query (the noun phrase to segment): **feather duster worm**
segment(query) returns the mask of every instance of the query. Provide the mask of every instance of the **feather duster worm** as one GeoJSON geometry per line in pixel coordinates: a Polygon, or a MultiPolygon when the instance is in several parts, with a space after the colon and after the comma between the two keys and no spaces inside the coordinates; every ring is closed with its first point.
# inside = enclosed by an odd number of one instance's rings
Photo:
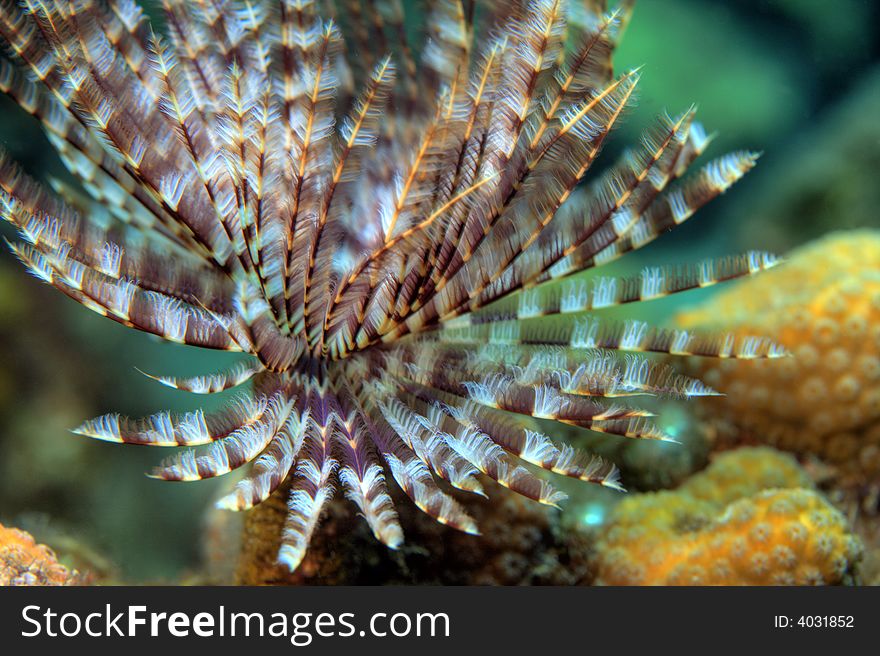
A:
{"type": "Polygon", "coordinates": [[[102,316],[177,343],[245,353],[251,358],[228,371],[192,378],[155,377],[162,384],[197,393],[215,393],[253,380],[253,389],[218,414],[162,412],[140,420],[113,414],[86,421],[76,433],[112,442],[186,448],[153,472],[158,479],[185,481],[210,478],[250,465],[220,506],[235,510],[251,509],[284,484],[290,495],[279,560],[293,569],[300,563],[326,504],[338,487],[358,508],[378,540],[395,549],[404,539],[389,491],[391,479],[425,513],[459,530],[477,533],[476,523],[444,487],[481,494],[487,478],[541,503],[557,505],[565,496],[523,463],[595,484],[619,488],[615,466],[544,435],[529,419],[538,417],[628,438],[668,439],[628,397],[711,395],[712,389],[645,356],[648,352],[728,358],[775,358],[783,351],[768,340],[657,329],[638,321],[610,324],[591,313],[602,308],[656,298],[759,272],[777,261],[763,252],[681,268],[649,268],[633,278],[570,278],[649,243],[725,190],[754,165],[755,154],[729,153],[682,177],[710,141],[691,111],[660,119],[639,144],[601,175],[582,183],[635,93],[639,71],[614,75],[610,59],[629,5],[607,12],[603,2],[438,0],[425,9],[425,47],[410,44],[401,0],[360,2],[162,0],[166,34],[154,33],[133,0],[0,0],[0,32],[6,47],[0,63],[0,87],[37,119],[88,197],[60,183],[52,195],[5,158],[0,163],[0,212],[21,234],[11,248],[32,273],[102,316]]]}

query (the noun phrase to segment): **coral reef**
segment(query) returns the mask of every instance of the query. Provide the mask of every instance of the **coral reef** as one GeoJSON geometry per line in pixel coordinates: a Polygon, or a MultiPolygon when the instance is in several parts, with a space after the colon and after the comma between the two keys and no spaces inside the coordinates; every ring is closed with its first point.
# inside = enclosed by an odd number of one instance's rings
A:
{"type": "Polygon", "coordinates": [[[31,535],[18,529],[5,527],[0,523],[0,586],[58,586],[82,584],[85,580],[76,570],[70,570],[59,563],[54,553],[49,547],[37,543],[31,535]]]}
{"type": "Polygon", "coordinates": [[[769,339],[662,330],[634,319],[615,323],[598,312],[755,274],[778,264],[775,256],[759,251],[691,264],[648,267],[633,277],[575,277],[649,244],[724,192],[756,164],[755,152],[732,151],[685,175],[711,142],[691,108],[673,117],[663,113],[639,141],[597,176],[593,165],[635,95],[640,71],[615,72],[612,57],[631,6],[626,0],[609,12],[604,1],[512,0],[482,4],[437,1],[425,13],[399,2],[367,3],[363,16],[338,22],[318,14],[343,12],[348,4],[284,1],[274,11],[258,11],[248,3],[162,3],[166,36],[155,33],[137,3],[45,2],[0,4],[0,35],[13,57],[0,59],[0,89],[39,121],[81,189],[57,178],[51,192],[0,152],[0,214],[19,234],[9,245],[31,274],[102,317],[177,344],[243,354],[231,368],[205,376],[149,375],[167,387],[205,395],[252,383],[254,387],[218,411],[160,412],[138,419],[112,412],[82,423],[74,433],[111,442],[184,449],[153,470],[154,479],[200,481],[243,469],[246,475],[218,503],[227,510],[249,510],[283,487],[288,495],[275,558],[292,571],[302,562],[325,508],[338,490],[356,506],[375,538],[393,550],[402,546],[402,528],[387,486],[391,477],[417,507],[444,525],[477,534],[477,522],[443,485],[481,495],[481,475],[545,505],[556,505],[566,495],[522,463],[585,482],[618,489],[616,466],[531,428],[531,417],[625,438],[668,439],[634,397],[683,398],[712,392],[656,360],[649,353],[744,359],[777,358],[785,352],[769,339]],[[410,48],[407,21],[416,16],[426,37],[424,48],[410,48]]]}
{"type": "Polygon", "coordinates": [[[481,526],[482,534],[478,536],[446,530],[423,513],[407,505],[401,507],[401,523],[412,537],[399,551],[391,552],[377,544],[367,529],[341,501],[330,502],[322,526],[300,568],[292,573],[275,560],[286,510],[284,495],[276,494],[246,516],[245,538],[235,581],[241,584],[437,584],[514,585],[531,584],[564,585],[589,584],[588,558],[591,541],[586,531],[562,524],[567,514],[508,493],[491,503],[484,500],[463,502],[481,526]]]}
{"type": "Polygon", "coordinates": [[[771,362],[753,362],[734,367],[724,362],[701,361],[693,363],[709,385],[728,395],[703,406],[709,419],[719,429],[722,440],[767,442],[784,450],[817,456],[833,467],[841,486],[862,486],[880,482],[880,232],[863,230],[833,234],[793,252],[785,265],[752,282],[736,285],[695,309],[679,315],[678,324],[684,328],[714,326],[749,335],[753,330],[773,335],[793,353],[793,357],[771,362]]]}
{"type": "Polygon", "coordinates": [[[712,520],[715,510],[687,497],[670,500],[636,498],[615,513],[614,524],[599,545],[597,584],[616,585],[788,585],[837,584],[847,582],[860,552],[858,540],[847,531],[845,518],[816,492],[802,489],[769,490],[728,505],[719,518],[712,520]],[[654,516],[659,508],[663,515],[672,512],[677,518],[675,524],[660,524],[654,516]]]}
{"type": "Polygon", "coordinates": [[[741,449],[720,455],[706,470],[675,491],[643,494],[624,499],[611,513],[598,538],[594,558],[596,583],[608,585],[782,585],[837,584],[853,581],[854,566],[861,556],[861,544],[848,528],[844,517],[817,492],[799,486],[784,490],[779,487],[809,485],[809,479],[793,459],[766,448],[741,449]]]}
{"type": "MultiPolygon", "coordinates": [[[[578,511],[562,513],[507,493],[496,503],[463,501],[483,529],[481,536],[446,531],[418,510],[401,511],[400,523],[418,538],[394,553],[383,550],[343,502],[330,502],[324,522],[300,568],[292,573],[275,559],[287,509],[284,494],[278,493],[247,515],[235,579],[240,584],[567,584],[832,584],[851,582],[862,549],[841,514],[811,487],[811,478],[792,456],[767,447],[747,447],[717,455],[707,469],[691,477],[675,491],[628,495],[615,505],[606,499],[580,504],[609,515],[594,528],[571,521],[578,511]]],[[[214,541],[225,540],[216,527],[208,533],[214,541]]]]}

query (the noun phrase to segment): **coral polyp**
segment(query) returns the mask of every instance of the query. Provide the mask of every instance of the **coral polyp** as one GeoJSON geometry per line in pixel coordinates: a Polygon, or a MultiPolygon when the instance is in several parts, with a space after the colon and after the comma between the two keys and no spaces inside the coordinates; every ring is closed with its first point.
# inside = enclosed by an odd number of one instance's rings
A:
{"type": "Polygon", "coordinates": [[[649,357],[653,353],[741,359],[774,358],[784,351],[766,338],[657,329],[639,320],[611,323],[595,314],[603,308],[658,298],[762,271],[777,259],[759,251],[717,261],[649,268],[630,278],[575,276],[648,244],[734,184],[756,162],[752,152],[728,153],[683,177],[710,142],[691,109],[659,119],[638,144],[596,176],[594,162],[635,95],[640,71],[614,72],[611,59],[629,3],[607,13],[603,3],[553,0],[430,3],[419,45],[401,0],[367,3],[369,16],[356,17],[333,3],[301,0],[162,2],[166,35],[153,30],[132,0],[0,1],[0,31],[7,51],[0,63],[0,87],[37,119],[84,191],[60,181],[48,192],[7,158],[0,160],[0,214],[20,231],[12,249],[32,273],[96,313],[175,343],[243,353],[248,358],[228,371],[192,378],[154,377],[166,386],[209,394],[252,382],[252,388],[221,412],[159,413],[141,420],[110,414],[85,422],[76,433],[111,442],[185,448],[155,470],[154,477],[186,482],[246,469],[220,507],[246,511],[284,486],[287,510],[277,558],[295,570],[337,486],[356,505],[377,539],[394,549],[403,541],[389,478],[423,511],[443,524],[475,534],[479,527],[447,487],[483,495],[487,479],[543,504],[558,505],[565,496],[533,468],[619,489],[614,465],[551,438],[535,418],[633,439],[669,439],[634,402],[643,395],[685,397],[715,394],[710,388],[649,357]]]}
{"type": "Polygon", "coordinates": [[[717,510],[689,497],[634,498],[616,512],[613,524],[599,546],[597,584],[614,585],[825,585],[852,582],[854,569],[862,554],[861,542],[849,531],[845,517],[819,494],[808,489],[770,489],[717,510]],[[670,501],[675,510],[677,523],[666,525],[650,521],[657,509],[665,510],[670,501]]]}
{"type": "Polygon", "coordinates": [[[850,583],[863,551],[862,544],[848,526],[845,517],[814,489],[811,479],[792,457],[765,447],[740,449],[720,454],[706,470],[696,475],[676,490],[636,495],[623,501],[613,510],[597,542],[594,564],[598,584],[623,585],[809,585],[850,583]]]}

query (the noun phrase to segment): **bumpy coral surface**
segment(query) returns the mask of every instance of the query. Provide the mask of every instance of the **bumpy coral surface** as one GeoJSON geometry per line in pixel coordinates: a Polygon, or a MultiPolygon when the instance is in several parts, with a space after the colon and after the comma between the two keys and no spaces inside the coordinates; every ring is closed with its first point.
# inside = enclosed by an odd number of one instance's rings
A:
{"type": "Polygon", "coordinates": [[[790,459],[769,449],[745,449],[720,456],[709,468],[676,491],[645,494],[628,498],[615,508],[595,548],[596,583],[611,585],[780,585],[837,584],[849,581],[862,550],[859,541],[851,534],[843,516],[816,492],[802,487],[781,490],[779,486],[808,485],[807,475],[790,459]]]}
{"type": "Polygon", "coordinates": [[[37,543],[31,535],[21,530],[6,527],[0,524],[0,586],[17,586],[40,585],[49,586],[74,585],[80,582],[80,575],[75,571],[69,570],[58,562],[54,553],[47,546],[37,543]]]}
{"type": "Polygon", "coordinates": [[[683,327],[721,325],[742,335],[754,331],[775,336],[795,356],[770,363],[752,362],[733,368],[724,363],[699,362],[705,382],[728,395],[723,399],[713,399],[710,412],[725,419],[740,439],[765,439],[781,449],[817,455],[861,481],[880,480],[880,231],[853,231],[833,234],[793,252],[785,265],[756,280],[734,286],[705,305],[679,317],[683,327]]]}

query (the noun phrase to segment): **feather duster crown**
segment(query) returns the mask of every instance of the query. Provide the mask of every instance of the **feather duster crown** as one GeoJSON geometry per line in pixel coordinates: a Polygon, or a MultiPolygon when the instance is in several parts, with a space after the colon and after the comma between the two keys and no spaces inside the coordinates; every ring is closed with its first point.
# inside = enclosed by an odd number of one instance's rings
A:
{"type": "Polygon", "coordinates": [[[188,482],[250,467],[219,505],[236,511],[251,508],[282,487],[289,507],[278,560],[293,569],[300,563],[323,510],[338,486],[354,502],[377,538],[393,549],[404,539],[389,491],[391,479],[422,510],[442,523],[476,534],[478,526],[445,487],[481,494],[487,478],[541,503],[556,505],[564,496],[537,469],[618,488],[615,466],[543,434],[535,417],[629,438],[668,439],[628,397],[710,395],[712,390],[647,353],[762,359],[783,354],[771,341],[656,329],[636,320],[610,324],[591,313],[600,308],[647,300],[754,273],[776,263],[771,255],[756,253],[684,267],[649,268],[632,278],[572,277],[651,242],[726,189],[754,165],[754,154],[733,152],[682,178],[710,141],[690,111],[664,118],[608,171],[580,185],[635,92],[639,72],[612,73],[611,56],[629,4],[608,13],[603,2],[569,3],[559,0],[437,0],[424,9],[425,45],[417,50],[405,28],[403,0],[314,2],[306,0],[163,0],[166,36],[153,31],[133,0],[0,0],[1,88],[36,118],[88,195],[61,183],[48,193],[4,156],[0,161],[0,213],[21,235],[10,247],[32,273],[104,317],[175,342],[251,355],[229,371],[192,378],[155,377],[165,385],[197,393],[216,393],[252,380],[252,388],[220,413],[160,413],[139,420],[112,413],[83,423],[76,432],[112,442],[186,448],[156,469],[155,477],[188,482]]]}

